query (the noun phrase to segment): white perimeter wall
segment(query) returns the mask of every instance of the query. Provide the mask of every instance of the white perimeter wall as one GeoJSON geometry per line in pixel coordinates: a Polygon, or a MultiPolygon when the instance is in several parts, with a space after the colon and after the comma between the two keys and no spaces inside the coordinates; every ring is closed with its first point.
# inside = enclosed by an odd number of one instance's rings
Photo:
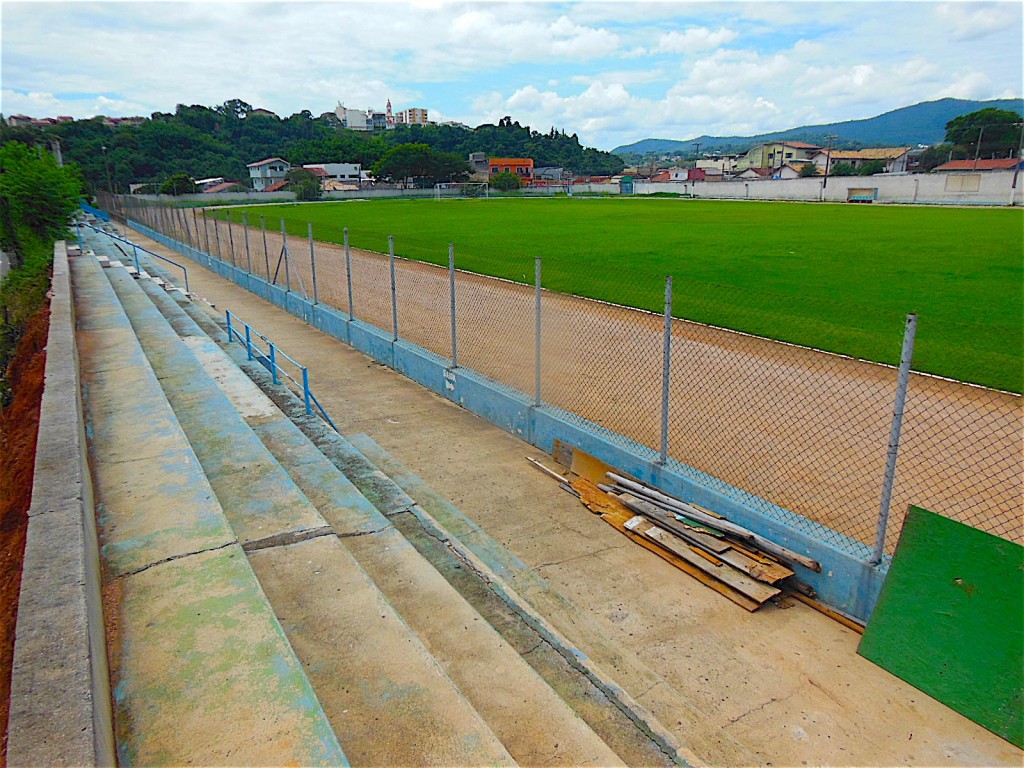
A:
{"type": "Polygon", "coordinates": [[[658,192],[680,192],[703,198],[846,202],[850,188],[878,188],[877,202],[884,203],[982,205],[1021,205],[1024,200],[1024,171],[1019,176],[1016,189],[1012,188],[1014,173],[1008,170],[973,174],[924,174],[858,177],[831,177],[823,188],[823,179],[762,180],[750,181],[665,183],[636,182],[635,194],[652,194],[658,192]],[[973,186],[965,176],[977,176],[977,191],[959,191],[973,186]]]}

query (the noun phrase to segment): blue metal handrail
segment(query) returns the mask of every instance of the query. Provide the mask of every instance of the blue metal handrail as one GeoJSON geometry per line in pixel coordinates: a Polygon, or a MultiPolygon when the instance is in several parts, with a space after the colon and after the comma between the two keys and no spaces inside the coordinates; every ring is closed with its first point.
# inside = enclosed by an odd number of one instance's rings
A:
{"type": "Polygon", "coordinates": [[[273,384],[280,384],[279,372],[302,391],[306,414],[312,416],[314,404],[322,417],[336,432],[340,432],[312,392],[309,383],[308,368],[302,365],[285,353],[267,337],[227,310],[226,316],[228,340],[232,342],[236,340],[245,345],[248,359],[258,361],[271,372],[273,384]],[[301,382],[295,379],[277,360],[282,357],[289,362],[299,371],[301,382]],[[253,337],[263,340],[268,346],[266,353],[261,349],[253,337]],[[233,318],[243,326],[244,334],[231,324],[233,318]]]}
{"type": "Polygon", "coordinates": [[[181,269],[183,273],[186,293],[190,293],[190,289],[187,268],[181,264],[150,250],[127,239],[113,234],[84,222],[76,221],[76,227],[79,228],[78,235],[79,245],[82,242],[80,228],[85,227],[104,235],[114,240],[119,241],[132,246],[136,270],[141,272],[137,251],[140,250],[156,258],[171,264],[181,269]]]}

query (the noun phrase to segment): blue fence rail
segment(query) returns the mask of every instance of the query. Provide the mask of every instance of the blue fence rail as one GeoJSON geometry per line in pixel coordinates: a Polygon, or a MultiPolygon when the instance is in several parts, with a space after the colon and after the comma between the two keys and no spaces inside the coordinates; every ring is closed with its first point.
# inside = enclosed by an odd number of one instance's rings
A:
{"type": "Polygon", "coordinates": [[[302,365],[285,353],[266,336],[227,310],[226,317],[228,339],[232,342],[237,340],[245,346],[248,359],[257,361],[270,371],[274,384],[281,384],[281,375],[292,382],[302,393],[307,415],[312,415],[314,406],[323,419],[337,432],[340,432],[310,389],[308,368],[302,365]],[[278,360],[282,358],[292,364],[301,380],[297,380],[286,368],[279,364],[278,360]],[[261,349],[257,339],[267,343],[267,351],[261,349]],[[240,330],[236,327],[239,323],[244,330],[240,330]]]}
{"type": "MultiPolygon", "coordinates": [[[[142,251],[147,254],[181,269],[183,274],[186,293],[190,293],[190,289],[187,268],[183,265],[173,260],[152,251],[129,240],[102,229],[81,221],[77,221],[76,223],[79,246],[81,247],[82,243],[80,228],[84,227],[104,235],[112,239],[126,244],[132,246],[136,272],[141,272],[138,256],[138,251],[142,251]]],[[[89,211],[83,204],[83,210],[89,211]]]]}

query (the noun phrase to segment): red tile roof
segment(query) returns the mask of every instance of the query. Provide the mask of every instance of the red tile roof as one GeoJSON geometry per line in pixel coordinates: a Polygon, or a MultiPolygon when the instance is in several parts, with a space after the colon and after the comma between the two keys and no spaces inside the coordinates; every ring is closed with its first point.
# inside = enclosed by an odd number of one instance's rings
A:
{"type": "Polygon", "coordinates": [[[273,157],[261,161],[248,164],[247,167],[256,167],[264,165],[273,162],[279,162],[287,164],[288,162],[278,157],[273,157]]]}
{"type": "Polygon", "coordinates": [[[243,187],[237,182],[223,182],[210,187],[203,191],[204,194],[211,194],[224,192],[236,187],[243,187]]]}
{"type": "Polygon", "coordinates": [[[291,183],[289,180],[284,180],[273,184],[265,188],[262,192],[272,192],[281,191],[291,183]]]}
{"type": "Polygon", "coordinates": [[[1003,158],[1001,159],[979,159],[976,161],[971,159],[951,161],[939,166],[934,169],[936,171],[961,171],[982,170],[1012,170],[1018,167],[1024,168],[1024,161],[1018,158],[1003,158]]]}

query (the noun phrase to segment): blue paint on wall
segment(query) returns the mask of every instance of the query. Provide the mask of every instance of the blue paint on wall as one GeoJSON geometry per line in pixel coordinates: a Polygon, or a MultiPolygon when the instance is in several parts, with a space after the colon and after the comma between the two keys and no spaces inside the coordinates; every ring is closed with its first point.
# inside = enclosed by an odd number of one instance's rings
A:
{"type": "Polygon", "coordinates": [[[131,226],[172,248],[192,257],[242,286],[251,285],[256,294],[424,386],[550,454],[556,437],[679,498],[716,510],[738,524],[822,563],[821,574],[794,565],[797,577],[814,588],[823,602],[865,622],[876,604],[890,561],[887,557],[879,567],[870,565],[871,548],[822,526],[674,460],[659,466],[655,451],[565,411],[546,404],[536,408],[531,397],[469,369],[451,368],[449,360],[403,340],[393,341],[392,334],[358,320],[351,320],[330,306],[316,305],[301,295],[275,286],[173,241],[135,222],[131,226]],[[770,517],[759,510],[767,506],[772,510],[770,517]]]}

